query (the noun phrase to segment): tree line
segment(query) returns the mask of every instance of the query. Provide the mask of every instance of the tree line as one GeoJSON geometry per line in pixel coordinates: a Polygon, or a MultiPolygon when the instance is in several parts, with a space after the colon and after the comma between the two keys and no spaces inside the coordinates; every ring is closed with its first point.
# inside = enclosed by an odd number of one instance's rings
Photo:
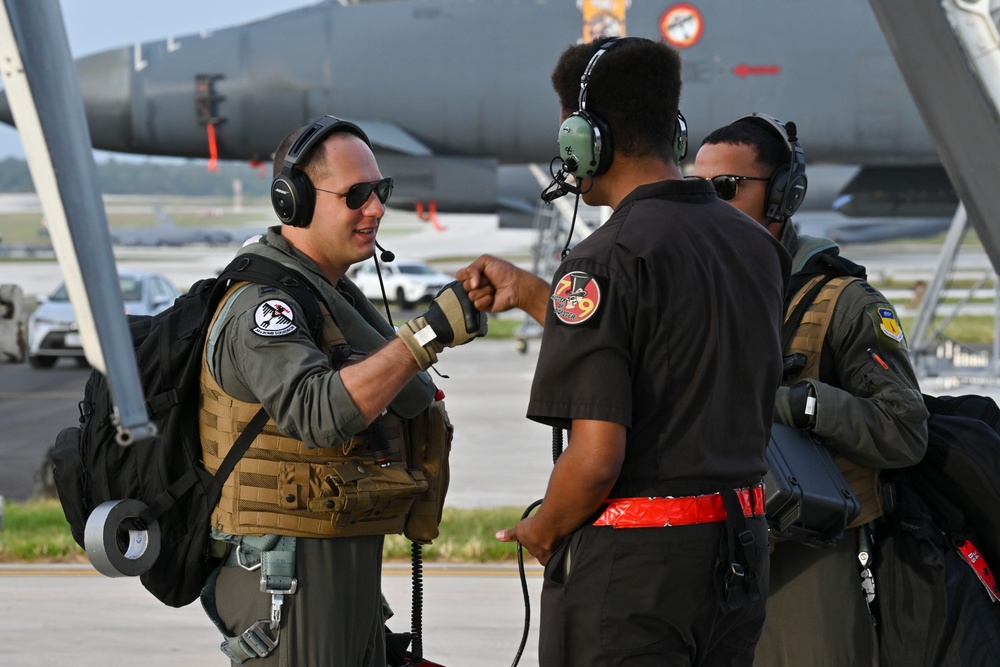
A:
{"type": "MultiPolygon", "coordinates": [[[[256,167],[244,162],[219,162],[215,171],[209,171],[207,160],[195,160],[176,162],[118,160],[111,159],[96,163],[100,190],[104,194],[139,195],[218,196],[229,197],[233,195],[234,179],[240,179],[245,197],[269,197],[270,166],[256,167]]],[[[28,193],[35,191],[26,160],[8,156],[0,162],[0,193],[28,193]]]]}

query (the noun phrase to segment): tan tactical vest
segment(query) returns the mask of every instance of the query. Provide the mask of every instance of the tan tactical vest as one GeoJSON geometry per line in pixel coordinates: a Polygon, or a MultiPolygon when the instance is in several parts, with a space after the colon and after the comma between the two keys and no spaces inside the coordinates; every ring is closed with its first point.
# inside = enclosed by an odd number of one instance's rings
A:
{"type": "MultiPolygon", "coordinates": [[[[820,291],[813,302],[807,309],[785,353],[801,353],[807,358],[806,365],[797,379],[819,379],[820,363],[822,348],[832,317],[836,303],[844,289],[852,282],[859,281],[857,277],[837,277],[830,280],[820,291]]],[[[881,517],[884,513],[879,480],[879,471],[855,463],[840,454],[835,454],[835,459],[861,506],[861,513],[847,528],[853,528],[881,517]]],[[[786,321],[809,290],[826,277],[821,275],[812,279],[795,295],[786,312],[786,321]]]]}
{"type": "MultiPolygon", "coordinates": [[[[336,537],[404,533],[413,541],[428,542],[436,537],[448,481],[448,457],[453,432],[442,402],[435,400],[431,407],[413,420],[404,420],[390,411],[381,417],[392,452],[391,463],[385,468],[374,463],[367,434],[360,434],[333,448],[312,448],[283,434],[270,419],[225,483],[219,503],[213,513],[213,524],[218,530],[237,535],[277,534],[304,537],[336,537]]],[[[205,469],[214,474],[240,434],[262,406],[235,399],[224,392],[212,376],[204,353],[201,374],[202,392],[199,419],[205,469]]],[[[347,342],[323,303],[319,303],[324,319],[321,349],[327,350],[347,342]]],[[[225,302],[244,282],[231,287],[221,303],[225,302]]],[[[212,320],[212,327],[222,309],[221,304],[212,320]]]]}

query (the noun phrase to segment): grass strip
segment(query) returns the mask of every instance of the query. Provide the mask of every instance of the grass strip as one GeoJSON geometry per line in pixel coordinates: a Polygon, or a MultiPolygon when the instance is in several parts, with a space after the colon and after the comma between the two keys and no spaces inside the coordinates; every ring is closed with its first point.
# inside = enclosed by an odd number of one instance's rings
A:
{"type": "MultiPolygon", "coordinates": [[[[88,562],[85,553],[74,541],[58,500],[44,499],[22,502],[4,502],[3,524],[0,533],[0,563],[45,563],[88,562]]],[[[524,508],[455,509],[445,508],[439,539],[423,548],[423,561],[486,563],[516,560],[515,544],[498,542],[495,538],[496,531],[513,526],[520,518],[524,508]]],[[[410,541],[400,535],[391,535],[386,538],[383,558],[388,561],[410,560],[410,541]]]]}

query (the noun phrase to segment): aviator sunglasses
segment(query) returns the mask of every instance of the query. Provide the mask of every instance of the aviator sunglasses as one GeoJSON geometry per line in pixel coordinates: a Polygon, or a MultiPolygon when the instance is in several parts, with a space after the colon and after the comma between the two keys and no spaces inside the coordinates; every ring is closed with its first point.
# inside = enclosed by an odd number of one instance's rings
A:
{"type": "Polygon", "coordinates": [[[751,180],[756,181],[767,181],[771,179],[764,177],[759,177],[732,175],[725,174],[723,175],[718,175],[710,179],[719,198],[725,201],[730,201],[737,195],[738,191],[739,182],[751,180]]]}
{"type": "Polygon", "coordinates": [[[374,191],[380,203],[385,204],[391,196],[393,189],[393,179],[387,177],[378,181],[357,183],[349,187],[346,193],[340,193],[315,187],[316,190],[344,197],[346,206],[352,210],[360,209],[367,202],[374,191]]]}

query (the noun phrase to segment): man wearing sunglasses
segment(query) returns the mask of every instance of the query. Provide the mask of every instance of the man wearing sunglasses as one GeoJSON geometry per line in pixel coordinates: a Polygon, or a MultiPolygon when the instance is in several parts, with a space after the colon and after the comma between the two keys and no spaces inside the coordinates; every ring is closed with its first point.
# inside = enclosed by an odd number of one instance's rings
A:
{"type": "Polygon", "coordinates": [[[426,371],[441,351],[485,334],[485,322],[458,283],[445,286],[427,311],[395,330],[344,274],[352,264],[372,258],[393,180],[381,175],[368,138],[359,126],[329,116],[318,118],[287,136],[276,151],[271,203],[282,224],[240,250],[238,257],[271,259],[294,271],[307,296],[290,282],[281,287],[246,282],[233,284],[218,308],[206,344],[202,374],[201,435],[206,467],[213,471],[261,406],[270,419],[229,477],[213,516],[213,539],[229,553],[203,600],[225,638],[221,648],[232,661],[286,667],[345,665],[386,667],[383,607],[380,588],[383,535],[402,532],[426,542],[438,533],[431,502],[443,502],[444,491],[402,451],[448,451],[451,435],[440,392],[426,371]],[[319,309],[306,310],[303,299],[315,299],[319,309]]]}
{"type": "Polygon", "coordinates": [[[493,313],[518,306],[545,325],[528,408],[529,418],[569,432],[569,444],[556,462],[537,513],[498,534],[500,541],[518,541],[545,566],[539,645],[540,665],[728,665],[749,667],[763,618],[768,566],[761,479],[766,470],[765,449],[781,362],[778,328],[789,258],[777,242],[750,220],[718,200],[710,183],[684,180],[678,168],[680,57],[669,45],[647,39],[621,38],[571,46],[563,52],[551,76],[564,115],[559,134],[565,167],[578,181],[572,188],[589,204],[614,208],[611,218],[567,254],[550,283],[495,257],[483,256],[458,273],[477,306],[493,313]]]}
{"type": "MultiPolygon", "coordinates": [[[[804,193],[804,157],[793,127],[763,114],[750,114],[708,134],[697,155],[693,173],[712,182],[719,196],[763,225],[793,256],[793,274],[786,299],[786,318],[797,294],[814,301],[810,308],[823,308],[833,300],[834,311],[825,316],[829,325],[819,353],[803,359],[786,377],[776,396],[776,415],[782,423],[809,429],[838,455],[838,463],[862,504],[861,512],[837,546],[823,550],[791,541],[777,542],[771,557],[771,586],[763,635],[758,644],[755,665],[835,667],[880,664],[877,634],[866,596],[871,596],[871,570],[860,565],[859,557],[871,563],[870,535],[873,523],[884,511],[878,470],[913,465],[921,459],[927,444],[926,411],[908,356],[906,342],[891,303],[863,279],[865,269],[841,257],[833,240],[799,235],[790,219],[802,198],[791,204],[785,194],[798,180],[804,193]],[[827,288],[810,288],[811,283],[835,275],[841,290],[835,300],[827,288]]],[[[786,353],[796,349],[800,329],[791,323],[786,353]]],[[[894,610],[881,608],[883,617],[894,610]]]]}

